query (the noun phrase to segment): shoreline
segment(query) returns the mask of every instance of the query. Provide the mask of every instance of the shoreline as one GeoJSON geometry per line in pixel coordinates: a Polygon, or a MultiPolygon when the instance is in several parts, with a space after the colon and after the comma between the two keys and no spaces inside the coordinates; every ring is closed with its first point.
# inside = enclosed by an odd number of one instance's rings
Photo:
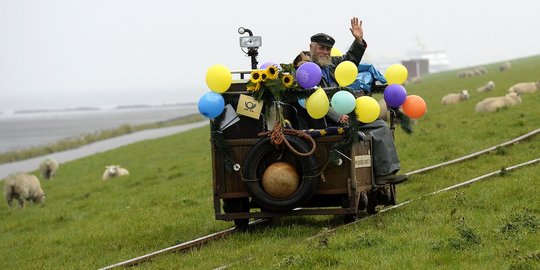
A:
{"type": "Polygon", "coordinates": [[[112,150],[116,148],[130,144],[147,140],[159,138],[183,132],[193,129],[209,125],[208,119],[203,121],[168,127],[152,129],[148,129],[104,140],[99,141],[79,147],[79,148],[58,152],[10,163],[0,164],[0,178],[2,180],[10,174],[21,171],[24,172],[31,172],[37,170],[41,161],[47,157],[52,157],[60,164],[102,152],[112,150]]]}
{"type": "Polygon", "coordinates": [[[197,108],[194,104],[185,106],[169,106],[134,108],[91,110],[63,111],[50,111],[42,113],[26,113],[6,115],[0,115],[0,125],[4,131],[0,135],[0,154],[10,152],[24,151],[29,148],[46,147],[63,140],[72,140],[85,137],[92,140],[91,136],[97,136],[102,133],[116,130],[126,134],[136,126],[168,123],[197,113],[197,108]]]}

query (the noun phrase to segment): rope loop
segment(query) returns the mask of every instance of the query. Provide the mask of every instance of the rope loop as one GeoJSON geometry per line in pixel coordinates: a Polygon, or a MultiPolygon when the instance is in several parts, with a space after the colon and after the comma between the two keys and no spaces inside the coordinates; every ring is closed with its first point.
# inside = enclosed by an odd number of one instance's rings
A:
{"type": "Polygon", "coordinates": [[[283,128],[280,122],[276,122],[272,130],[266,132],[262,132],[258,134],[259,137],[270,136],[271,142],[275,145],[280,145],[285,143],[290,150],[295,154],[299,156],[308,156],[314,153],[316,149],[316,144],[313,138],[308,134],[304,132],[298,130],[290,129],[283,129],[283,128]],[[286,138],[285,135],[292,135],[301,138],[310,142],[312,146],[311,150],[306,153],[302,153],[298,151],[292,147],[286,138]]]}

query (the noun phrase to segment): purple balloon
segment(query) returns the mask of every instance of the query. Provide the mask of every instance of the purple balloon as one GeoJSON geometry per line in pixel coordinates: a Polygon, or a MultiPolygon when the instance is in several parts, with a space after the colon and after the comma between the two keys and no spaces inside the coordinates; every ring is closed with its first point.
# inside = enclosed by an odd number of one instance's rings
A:
{"type": "Polygon", "coordinates": [[[320,81],[322,77],[322,73],[320,67],[316,64],[312,62],[306,62],[299,67],[296,72],[296,79],[299,85],[304,88],[311,88],[319,84],[320,81]]]}
{"type": "Polygon", "coordinates": [[[279,65],[273,62],[266,62],[264,63],[258,68],[262,70],[267,68],[267,67],[272,65],[278,67],[279,67],[279,65]]]}
{"type": "Polygon", "coordinates": [[[407,97],[407,93],[405,89],[402,85],[398,84],[390,84],[385,88],[384,93],[384,99],[387,105],[391,107],[396,108],[402,105],[405,101],[407,97]]]}

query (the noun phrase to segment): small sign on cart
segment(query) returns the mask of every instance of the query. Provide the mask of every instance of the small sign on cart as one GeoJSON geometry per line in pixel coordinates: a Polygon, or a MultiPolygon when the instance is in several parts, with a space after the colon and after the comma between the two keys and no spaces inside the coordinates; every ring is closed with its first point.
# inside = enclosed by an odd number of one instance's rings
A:
{"type": "Polygon", "coordinates": [[[263,103],[264,102],[255,100],[256,99],[252,97],[247,95],[241,94],[238,103],[236,111],[238,114],[246,116],[251,118],[258,119],[259,119],[262,109],[263,103]]]}

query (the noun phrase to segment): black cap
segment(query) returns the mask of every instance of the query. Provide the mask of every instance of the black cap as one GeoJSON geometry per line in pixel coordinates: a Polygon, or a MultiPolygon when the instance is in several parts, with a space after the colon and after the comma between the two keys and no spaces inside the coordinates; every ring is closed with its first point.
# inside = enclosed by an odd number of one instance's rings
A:
{"type": "Polygon", "coordinates": [[[326,34],[322,33],[319,33],[312,36],[311,39],[312,42],[315,42],[322,46],[329,47],[333,47],[334,43],[335,45],[335,39],[330,36],[326,34]]]}

